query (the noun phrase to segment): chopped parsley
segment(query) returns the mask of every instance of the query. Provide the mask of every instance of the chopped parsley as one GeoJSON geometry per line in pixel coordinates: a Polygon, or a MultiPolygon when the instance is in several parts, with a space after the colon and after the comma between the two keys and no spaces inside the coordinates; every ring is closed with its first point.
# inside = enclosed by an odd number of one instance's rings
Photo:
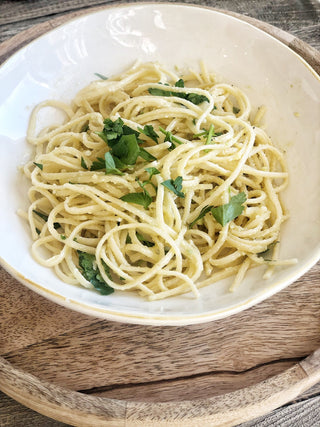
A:
{"type": "Polygon", "coordinates": [[[158,144],[158,140],[159,136],[155,131],[152,125],[145,125],[143,129],[142,128],[138,128],[139,132],[142,133],[150,138],[155,142],[158,144]]]}
{"type": "MultiPolygon", "coordinates": [[[[97,265],[95,255],[86,253],[84,252],[78,251],[79,260],[79,264],[81,272],[85,279],[89,281],[95,288],[97,290],[103,295],[107,295],[113,293],[115,290],[106,283],[101,275],[97,265]]],[[[111,281],[112,279],[110,273],[110,269],[102,259],[102,263],[106,274],[111,281]]]]}
{"type": "Polygon", "coordinates": [[[109,78],[99,73],[94,73],[99,79],[103,80],[107,80],[109,78]]]}
{"type": "Polygon", "coordinates": [[[164,181],[161,184],[167,188],[175,194],[180,197],[184,199],[185,195],[181,190],[182,190],[182,177],[180,176],[178,176],[175,180],[171,179],[164,181]]]}
{"type": "Polygon", "coordinates": [[[215,207],[211,206],[205,206],[201,211],[199,215],[193,222],[189,224],[189,228],[192,228],[194,224],[204,217],[207,213],[211,212],[214,217],[218,223],[224,226],[240,215],[241,215],[244,209],[243,203],[246,201],[246,197],[244,191],[235,196],[231,197],[229,203],[215,207]]]}
{"type": "Polygon", "coordinates": [[[148,192],[144,188],[143,192],[131,193],[129,193],[121,197],[121,201],[122,200],[129,203],[137,204],[142,206],[146,209],[148,209],[152,201],[152,198],[148,192]]]}
{"type": "MultiPolygon", "coordinates": [[[[198,105],[204,102],[205,101],[209,102],[209,100],[205,95],[193,93],[177,92],[166,89],[154,88],[149,88],[148,91],[151,95],[168,97],[173,96],[181,98],[186,100],[196,105],[198,105]]],[[[179,79],[175,84],[174,86],[177,87],[184,88],[184,83],[183,79],[179,79]]]]}
{"type": "MultiPolygon", "coordinates": [[[[48,221],[48,215],[43,213],[36,210],[33,210],[33,212],[46,222],[48,221]]],[[[60,223],[56,222],[54,223],[53,224],[54,228],[57,229],[61,227],[60,223]]]]}
{"type": "Polygon", "coordinates": [[[82,168],[86,169],[87,171],[88,169],[88,167],[83,157],[81,157],[81,164],[82,168]]]}
{"type": "MultiPolygon", "coordinates": [[[[108,118],[104,120],[104,129],[100,132],[96,132],[108,145],[110,149],[110,154],[105,161],[101,157],[92,163],[91,170],[106,169],[110,173],[119,174],[120,171],[132,166],[135,164],[139,156],[149,162],[156,160],[156,158],[146,150],[140,146],[144,141],[140,140],[139,137],[140,133],[137,131],[124,124],[123,120],[119,118],[114,121],[108,118]],[[111,157],[113,158],[114,166],[111,163],[111,157]],[[108,165],[104,162],[108,161],[108,165]]],[[[148,137],[153,132],[151,131],[152,125],[150,128],[145,126],[148,137]]]]}
{"type": "Polygon", "coordinates": [[[34,162],[32,163],[40,169],[43,170],[43,164],[38,163],[34,162]]]}

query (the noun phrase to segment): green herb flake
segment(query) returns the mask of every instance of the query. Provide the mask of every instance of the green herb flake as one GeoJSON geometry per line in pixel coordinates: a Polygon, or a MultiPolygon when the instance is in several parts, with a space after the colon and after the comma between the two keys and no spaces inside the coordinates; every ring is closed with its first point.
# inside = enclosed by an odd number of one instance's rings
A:
{"type": "Polygon", "coordinates": [[[246,196],[243,191],[235,196],[231,197],[229,203],[216,207],[212,208],[211,211],[212,214],[218,223],[219,222],[223,226],[224,226],[231,221],[241,215],[244,209],[243,203],[246,201],[246,196]]]}
{"type": "Polygon", "coordinates": [[[136,231],[136,235],[138,239],[144,246],[151,247],[155,246],[155,243],[146,239],[141,233],[137,232],[136,231]]]}
{"type": "Polygon", "coordinates": [[[144,148],[140,147],[139,152],[139,156],[141,157],[145,160],[149,162],[151,162],[156,160],[158,159],[146,150],[144,148]]]}
{"type": "Polygon", "coordinates": [[[62,240],[66,240],[66,236],[62,234],[61,233],[60,237],[62,240]]]}
{"type": "Polygon", "coordinates": [[[88,122],[84,124],[80,131],[81,133],[86,132],[91,128],[89,128],[89,124],[88,122]]]}
{"type": "MultiPolygon", "coordinates": [[[[102,277],[96,263],[96,259],[95,255],[86,253],[77,250],[79,258],[79,264],[82,274],[95,288],[97,290],[103,295],[108,295],[114,292],[114,289],[107,284],[102,277]]],[[[102,259],[102,263],[106,274],[111,281],[110,269],[102,259]]]]}
{"type": "Polygon", "coordinates": [[[176,81],[174,86],[176,87],[180,87],[182,88],[186,85],[184,85],[184,80],[180,78],[177,82],[176,81]]]}
{"type": "Polygon", "coordinates": [[[185,195],[181,190],[182,190],[182,178],[183,177],[179,176],[174,180],[170,179],[162,182],[161,184],[167,188],[175,194],[180,197],[184,199],[185,195]]]}
{"type": "Polygon", "coordinates": [[[269,244],[266,250],[261,252],[257,254],[258,256],[264,258],[265,261],[273,261],[270,259],[273,251],[276,245],[276,244],[281,243],[278,241],[272,242],[274,243],[269,244]]]}
{"type": "Polygon", "coordinates": [[[240,111],[240,109],[236,107],[233,107],[233,112],[234,114],[238,114],[240,111]]]}
{"type": "Polygon", "coordinates": [[[105,168],[105,159],[99,157],[91,164],[90,171],[100,170],[105,168]]]}
{"type": "Polygon", "coordinates": [[[105,155],[105,164],[106,174],[124,175],[116,166],[115,162],[110,152],[106,152],[105,155]]]}
{"type": "Polygon", "coordinates": [[[157,168],[153,167],[149,167],[144,169],[149,173],[149,182],[153,176],[157,174],[160,174],[160,172],[157,168]]]}
{"type": "Polygon", "coordinates": [[[131,193],[129,193],[121,197],[120,199],[126,202],[140,205],[144,207],[146,209],[148,209],[152,201],[152,197],[150,195],[145,189],[143,192],[131,193]]]}
{"type": "Polygon", "coordinates": [[[109,78],[99,73],[94,73],[99,79],[103,80],[107,80],[109,78]]]}
{"type": "Polygon", "coordinates": [[[155,142],[158,144],[158,140],[159,136],[155,131],[152,125],[145,125],[143,129],[142,128],[138,128],[139,132],[142,133],[150,138],[155,142]]]}
{"type": "Polygon", "coordinates": [[[43,164],[38,163],[34,162],[32,163],[40,169],[43,170],[43,164]]]}
{"type": "MultiPolygon", "coordinates": [[[[196,105],[198,105],[205,101],[209,102],[209,100],[206,96],[201,94],[201,95],[195,93],[191,93],[177,92],[169,90],[157,88],[149,88],[148,91],[151,95],[168,97],[173,96],[188,100],[190,102],[196,105]]],[[[179,79],[175,84],[174,86],[177,87],[184,87],[184,83],[183,79],[179,79]]]]}
{"type": "Polygon", "coordinates": [[[183,142],[173,135],[172,132],[166,130],[161,127],[159,127],[159,129],[165,136],[164,142],[168,141],[169,142],[171,143],[170,150],[172,150],[176,148],[176,145],[173,143],[175,142],[180,145],[184,143],[183,142]]]}
{"type": "Polygon", "coordinates": [[[213,207],[213,206],[206,205],[200,212],[200,213],[196,219],[189,224],[189,228],[192,228],[196,222],[197,222],[203,218],[206,214],[210,212],[213,207]]]}
{"type": "MultiPolygon", "coordinates": [[[[34,210],[32,211],[46,222],[48,221],[48,215],[45,214],[36,210],[34,210]]],[[[56,222],[54,223],[53,224],[54,228],[57,229],[61,227],[60,223],[56,222]]]]}
{"type": "Polygon", "coordinates": [[[82,168],[86,169],[87,171],[88,169],[88,167],[83,157],[81,157],[81,164],[82,168]]]}

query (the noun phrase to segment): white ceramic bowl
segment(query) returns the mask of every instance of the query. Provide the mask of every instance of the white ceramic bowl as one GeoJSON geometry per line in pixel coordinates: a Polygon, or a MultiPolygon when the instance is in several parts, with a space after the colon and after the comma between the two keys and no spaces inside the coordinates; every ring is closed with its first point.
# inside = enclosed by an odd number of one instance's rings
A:
{"type": "Polygon", "coordinates": [[[75,19],[37,39],[13,55],[0,69],[0,198],[2,206],[0,212],[0,252],[2,265],[16,278],[33,290],[58,303],[75,310],[112,320],[135,323],[159,325],[181,325],[204,322],[228,316],[251,306],[281,290],[307,271],[320,257],[320,134],[319,129],[320,107],[320,80],[314,71],[297,55],[277,40],[249,24],[221,13],[203,8],[170,4],[133,4],[110,8],[75,19]],[[144,61],[158,61],[169,67],[191,65],[196,68],[200,60],[204,60],[208,68],[244,90],[249,97],[253,106],[267,105],[266,126],[275,143],[285,149],[290,175],[290,184],[282,198],[292,217],[283,226],[281,241],[281,258],[297,257],[299,261],[297,265],[278,269],[271,279],[263,281],[260,268],[251,270],[240,287],[233,293],[227,292],[229,279],[201,289],[201,298],[196,300],[189,294],[161,301],[148,302],[132,294],[116,292],[110,296],[102,296],[95,292],[62,283],[52,271],[37,264],[30,255],[31,240],[27,225],[16,213],[17,209],[27,207],[27,185],[17,168],[27,160],[31,152],[24,139],[31,109],[40,101],[51,98],[67,101],[71,100],[78,90],[95,78],[94,72],[110,75],[124,70],[137,59],[144,61]]]}

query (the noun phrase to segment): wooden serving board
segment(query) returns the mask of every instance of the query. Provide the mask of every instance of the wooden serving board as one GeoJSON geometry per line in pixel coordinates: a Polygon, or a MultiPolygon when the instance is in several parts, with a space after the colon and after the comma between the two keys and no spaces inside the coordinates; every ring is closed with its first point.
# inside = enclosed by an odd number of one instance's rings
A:
{"type": "MultiPolygon", "coordinates": [[[[133,325],[110,322],[83,315],[54,304],[26,288],[0,267],[0,390],[27,406],[49,417],[77,426],[219,426],[232,426],[259,416],[295,398],[301,393],[320,381],[320,325],[320,262],[306,274],[283,291],[252,308],[229,318],[205,324],[182,327],[161,327],[133,325]]],[[[276,37],[306,59],[315,70],[320,71],[320,53],[288,33],[256,20],[224,11],[249,22],[276,37]]],[[[86,11],[69,14],[41,24],[21,33],[0,45],[0,63],[25,44],[58,25],[86,11]]]]}

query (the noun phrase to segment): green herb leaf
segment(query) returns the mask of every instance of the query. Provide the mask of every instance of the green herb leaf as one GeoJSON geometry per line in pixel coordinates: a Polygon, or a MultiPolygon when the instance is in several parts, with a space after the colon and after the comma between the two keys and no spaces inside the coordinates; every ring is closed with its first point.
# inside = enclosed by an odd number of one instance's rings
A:
{"type": "Polygon", "coordinates": [[[81,165],[84,169],[88,170],[88,167],[83,157],[81,157],[81,165]]]}
{"type": "Polygon", "coordinates": [[[209,100],[205,95],[192,93],[188,93],[186,97],[186,99],[196,105],[198,105],[204,102],[205,101],[209,102],[209,100]]]}
{"type": "Polygon", "coordinates": [[[182,178],[183,177],[179,176],[174,180],[170,179],[162,182],[161,184],[167,188],[175,194],[180,197],[184,199],[185,195],[181,190],[182,190],[182,178]]]}
{"type": "Polygon", "coordinates": [[[180,78],[177,82],[176,81],[174,86],[177,87],[184,87],[184,80],[180,78]]]}
{"type": "Polygon", "coordinates": [[[236,107],[233,107],[233,112],[234,114],[238,114],[240,111],[240,109],[236,107]]]}
{"type": "Polygon", "coordinates": [[[88,122],[84,124],[80,131],[81,133],[83,132],[87,132],[90,128],[89,129],[89,124],[88,122]]]}
{"type": "Polygon", "coordinates": [[[105,164],[106,174],[124,175],[116,166],[115,162],[110,152],[106,152],[105,155],[105,164]]]}
{"type": "MultiPolygon", "coordinates": [[[[194,93],[190,93],[178,92],[157,88],[149,88],[148,91],[151,95],[158,96],[162,96],[166,97],[173,96],[179,97],[193,103],[193,104],[198,105],[205,101],[209,102],[209,100],[205,95],[201,95],[194,93]]],[[[175,83],[175,87],[184,87],[184,82],[181,78],[175,83]]]]}
{"type": "Polygon", "coordinates": [[[112,140],[116,140],[122,136],[123,134],[123,130],[124,124],[123,119],[119,118],[113,122],[111,119],[108,118],[104,120],[104,127],[102,131],[103,132],[96,132],[111,148],[113,145],[112,140]]]}
{"type": "Polygon", "coordinates": [[[145,160],[150,162],[158,159],[155,158],[157,157],[155,157],[146,150],[144,148],[140,147],[139,152],[139,156],[143,158],[145,160]]]}
{"type": "Polygon", "coordinates": [[[144,246],[151,247],[155,246],[155,243],[146,239],[141,233],[137,232],[136,231],[136,235],[138,239],[144,246]]]}
{"type": "Polygon", "coordinates": [[[144,134],[150,138],[158,144],[158,140],[159,136],[154,130],[153,126],[151,125],[145,125],[143,129],[142,128],[138,128],[139,132],[143,133],[144,134]]]}
{"type": "Polygon", "coordinates": [[[168,90],[164,90],[159,88],[149,88],[148,91],[151,95],[158,96],[162,96],[167,97],[172,96],[172,92],[168,90]]]}
{"type": "Polygon", "coordinates": [[[135,193],[129,193],[121,197],[121,200],[131,203],[141,205],[147,210],[152,201],[152,197],[149,194],[149,193],[144,190],[143,192],[135,193]]]}
{"type": "MultiPolygon", "coordinates": [[[[89,281],[102,295],[107,295],[113,293],[114,289],[107,284],[103,279],[96,263],[96,259],[95,255],[86,253],[84,252],[78,251],[79,261],[79,265],[82,271],[81,272],[85,279],[89,281]]],[[[108,277],[111,279],[110,270],[103,260],[102,261],[103,267],[108,277]]]]}
{"type": "MultiPolygon", "coordinates": [[[[46,222],[48,221],[48,215],[47,215],[36,210],[34,210],[32,211],[46,222]]],[[[57,229],[61,227],[61,226],[58,222],[54,222],[56,223],[53,223],[54,228],[57,229]]]]}
{"type": "Polygon", "coordinates": [[[105,159],[98,157],[92,164],[90,168],[91,171],[100,170],[105,168],[105,159]]]}
{"type": "Polygon", "coordinates": [[[192,228],[194,224],[204,217],[206,214],[210,212],[213,207],[213,206],[206,205],[200,212],[200,213],[196,219],[189,224],[189,228],[192,228]]]}
{"type": "Polygon", "coordinates": [[[157,174],[160,174],[160,172],[157,168],[153,167],[149,167],[144,169],[149,173],[149,182],[153,176],[157,174]]]}
{"type": "Polygon", "coordinates": [[[215,125],[211,124],[209,129],[205,144],[210,144],[211,142],[212,137],[214,134],[214,126],[215,125]]]}
{"type": "Polygon", "coordinates": [[[133,165],[135,164],[140,151],[136,136],[133,134],[129,134],[127,135],[122,135],[120,139],[117,143],[113,145],[112,150],[112,155],[120,159],[120,161],[127,165],[133,165]]]}
{"type": "Polygon", "coordinates": [[[43,170],[43,164],[38,163],[34,162],[32,163],[40,169],[43,170]]]}
{"type": "Polygon", "coordinates": [[[242,192],[237,195],[230,198],[229,203],[216,207],[212,208],[211,211],[212,214],[218,223],[219,222],[223,226],[224,226],[231,221],[241,215],[244,209],[242,205],[246,200],[246,196],[244,192],[242,192]]]}
{"type": "Polygon", "coordinates": [[[176,137],[172,134],[172,132],[166,130],[161,127],[159,127],[159,129],[165,136],[164,142],[168,141],[172,143],[171,144],[170,150],[172,150],[176,148],[176,145],[173,143],[175,142],[179,144],[180,145],[184,143],[181,141],[176,137]]]}
{"type": "Polygon", "coordinates": [[[66,240],[66,236],[62,234],[60,234],[60,238],[63,240],[66,240]]]}
{"type": "Polygon", "coordinates": [[[276,245],[276,244],[281,243],[278,241],[272,242],[274,243],[269,244],[266,250],[257,254],[260,257],[264,258],[265,262],[266,261],[271,258],[272,258],[272,253],[276,245]]]}
{"type": "Polygon", "coordinates": [[[107,80],[109,78],[99,73],[94,73],[97,77],[103,80],[107,80]]]}

